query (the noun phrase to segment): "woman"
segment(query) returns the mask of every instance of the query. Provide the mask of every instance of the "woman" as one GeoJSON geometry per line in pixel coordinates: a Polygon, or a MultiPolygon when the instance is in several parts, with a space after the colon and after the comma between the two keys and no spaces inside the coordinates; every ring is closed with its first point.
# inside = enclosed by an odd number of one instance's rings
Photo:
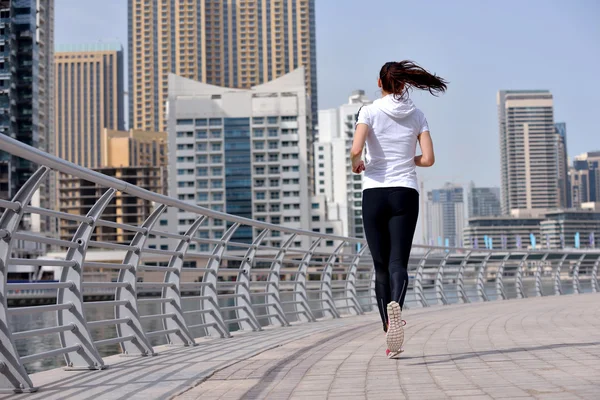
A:
{"type": "Polygon", "coordinates": [[[376,276],[376,296],[388,347],[385,354],[390,358],[397,357],[403,350],[404,333],[401,312],[408,285],[407,267],[419,210],[419,197],[416,167],[431,167],[435,160],[432,141],[425,115],[413,104],[408,95],[412,88],[427,90],[434,95],[445,91],[447,87],[444,80],[410,61],[387,62],[381,69],[377,85],[382,89],[382,97],[359,111],[351,154],[353,173],[365,172],[363,182],[363,221],[366,237],[373,259],[376,276]],[[366,143],[366,163],[360,159],[366,143]],[[423,154],[416,155],[417,140],[423,154]]]}

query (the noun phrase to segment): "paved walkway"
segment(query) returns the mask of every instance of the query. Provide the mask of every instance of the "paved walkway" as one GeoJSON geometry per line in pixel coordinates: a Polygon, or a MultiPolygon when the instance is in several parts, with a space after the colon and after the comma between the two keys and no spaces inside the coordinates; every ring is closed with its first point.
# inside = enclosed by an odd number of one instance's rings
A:
{"type": "Polygon", "coordinates": [[[207,399],[446,399],[534,398],[539,399],[600,399],[600,293],[440,307],[407,311],[406,350],[401,360],[388,360],[384,355],[384,337],[376,315],[338,319],[257,333],[242,334],[228,340],[202,340],[196,348],[164,350],[158,357],[131,360],[115,357],[107,359],[113,365],[106,371],[76,373],[57,370],[32,375],[34,383],[41,386],[40,392],[26,397],[44,399],[133,399],[176,398],[180,400],[207,399]]]}

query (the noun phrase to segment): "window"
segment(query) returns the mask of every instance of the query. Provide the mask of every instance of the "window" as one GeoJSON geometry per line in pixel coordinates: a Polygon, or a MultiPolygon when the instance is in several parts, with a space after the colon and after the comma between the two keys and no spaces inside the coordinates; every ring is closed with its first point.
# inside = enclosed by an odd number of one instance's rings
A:
{"type": "Polygon", "coordinates": [[[255,173],[258,175],[263,175],[265,172],[265,168],[263,167],[256,167],[255,169],[255,173]]]}
{"type": "Polygon", "coordinates": [[[256,180],[255,181],[255,187],[264,187],[265,185],[265,180],[263,179],[258,179],[256,180]]]}
{"type": "Polygon", "coordinates": [[[212,188],[222,188],[222,180],[213,180],[211,183],[212,188]]]}
{"type": "Polygon", "coordinates": [[[210,133],[211,138],[221,138],[222,132],[221,130],[211,130],[210,133]]]}
{"type": "Polygon", "coordinates": [[[334,229],[332,228],[326,228],[326,233],[328,234],[332,234],[334,233],[334,229]]]}
{"type": "Polygon", "coordinates": [[[292,166],[292,171],[295,172],[299,172],[299,166],[292,166]]]}
{"type": "Polygon", "coordinates": [[[270,166],[269,169],[269,174],[279,174],[279,166],[270,166]]]}
{"type": "Polygon", "coordinates": [[[318,233],[320,233],[320,228],[313,228],[312,231],[318,233]]]}
{"type": "Polygon", "coordinates": [[[315,222],[319,222],[320,220],[320,216],[312,216],[312,221],[315,222]]]}
{"type": "Polygon", "coordinates": [[[312,209],[319,209],[320,206],[319,203],[312,203],[312,209]]]}
{"type": "Polygon", "coordinates": [[[280,217],[278,216],[274,217],[271,217],[271,223],[274,224],[280,224],[280,217]]]}
{"type": "Polygon", "coordinates": [[[264,147],[265,143],[261,141],[257,141],[255,142],[254,143],[254,149],[256,150],[260,150],[264,149],[264,147]]]}
{"type": "Polygon", "coordinates": [[[269,156],[268,161],[270,162],[274,162],[278,161],[278,154],[269,154],[269,156]]]}
{"type": "Polygon", "coordinates": [[[191,119],[178,119],[177,121],[177,125],[193,125],[193,120],[191,119]]]}
{"type": "Polygon", "coordinates": [[[265,212],[266,210],[266,208],[264,204],[257,204],[256,207],[256,212],[265,212]]]}
{"type": "Polygon", "coordinates": [[[160,220],[160,226],[167,226],[168,224],[168,220],[160,220]]]}
{"type": "Polygon", "coordinates": [[[284,222],[291,222],[292,218],[288,216],[284,217],[284,222]]]}
{"type": "Polygon", "coordinates": [[[207,120],[205,119],[196,119],[195,122],[195,126],[207,126],[207,120]]]}
{"type": "Polygon", "coordinates": [[[327,240],[326,242],[326,246],[330,247],[334,246],[334,241],[332,240],[327,240]]]}
{"type": "Polygon", "coordinates": [[[282,121],[297,121],[297,117],[295,116],[282,116],[282,121]]]}
{"type": "Polygon", "coordinates": [[[362,201],[355,201],[354,203],[354,207],[362,207],[362,201]]]}
{"type": "Polygon", "coordinates": [[[279,180],[277,179],[270,179],[269,182],[269,186],[274,187],[278,187],[279,185],[279,180]]]}
{"type": "Polygon", "coordinates": [[[207,150],[207,146],[206,143],[197,143],[196,148],[197,151],[205,151],[207,150]]]}
{"type": "Polygon", "coordinates": [[[201,168],[197,168],[197,176],[207,176],[208,174],[208,168],[204,167],[199,167],[201,168]]]}
{"type": "Polygon", "coordinates": [[[360,190],[361,188],[361,184],[354,184],[353,186],[355,190],[360,190]]]}
{"type": "Polygon", "coordinates": [[[196,162],[200,164],[208,163],[207,162],[207,156],[205,155],[200,155],[196,156],[196,162]]]}
{"type": "Polygon", "coordinates": [[[252,121],[254,125],[255,124],[259,125],[264,124],[264,117],[253,117],[252,121]]]}
{"type": "Polygon", "coordinates": [[[265,193],[266,192],[256,192],[255,194],[255,198],[258,200],[264,200],[266,198],[265,193]]]}
{"type": "Polygon", "coordinates": [[[222,175],[222,167],[212,167],[211,170],[211,174],[214,176],[218,176],[222,175]]]}
{"type": "Polygon", "coordinates": [[[279,145],[278,142],[274,141],[269,141],[269,149],[278,149],[279,145]]]}
{"type": "Polygon", "coordinates": [[[278,117],[276,116],[271,116],[270,118],[269,116],[267,120],[268,124],[277,124],[278,122],[278,117]]]}
{"type": "Polygon", "coordinates": [[[253,132],[253,136],[256,137],[264,137],[264,129],[254,129],[253,132]]]}
{"type": "Polygon", "coordinates": [[[211,163],[222,163],[222,156],[220,155],[211,155],[211,163]]]}
{"type": "Polygon", "coordinates": [[[212,126],[217,126],[222,125],[222,119],[220,118],[211,118],[209,121],[209,125],[212,126]]]}
{"type": "MultiPolygon", "coordinates": [[[[208,188],[208,181],[206,180],[198,180],[197,183],[197,188],[201,189],[205,189],[208,188]]],[[[198,194],[200,194],[199,192],[198,194]]]]}
{"type": "Polygon", "coordinates": [[[294,222],[300,222],[300,216],[295,216],[294,218],[294,222]]]}
{"type": "Polygon", "coordinates": [[[322,163],[320,163],[319,166],[320,168],[324,168],[324,164],[322,163]]]}
{"type": "Polygon", "coordinates": [[[278,192],[270,192],[270,199],[279,199],[280,197],[280,193],[278,192]]]}
{"type": "Polygon", "coordinates": [[[196,131],[196,138],[199,139],[206,139],[207,137],[207,131],[205,130],[200,130],[196,131]]]}
{"type": "Polygon", "coordinates": [[[273,128],[269,128],[271,129],[268,129],[268,136],[271,137],[277,137],[279,132],[278,129],[273,128]]]}
{"type": "Polygon", "coordinates": [[[168,245],[160,245],[160,249],[163,250],[168,250],[168,245]]]}
{"type": "Polygon", "coordinates": [[[221,151],[221,143],[211,143],[211,150],[214,151],[221,151]]]}
{"type": "Polygon", "coordinates": [[[278,204],[271,204],[270,207],[270,212],[279,212],[280,210],[280,205],[278,204]]]}
{"type": "Polygon", "coordinates": [[[204,192],[200,192],[202,193],[197,193],[197,200],[200,201],[208,201],[208,193],[204,192]]]}

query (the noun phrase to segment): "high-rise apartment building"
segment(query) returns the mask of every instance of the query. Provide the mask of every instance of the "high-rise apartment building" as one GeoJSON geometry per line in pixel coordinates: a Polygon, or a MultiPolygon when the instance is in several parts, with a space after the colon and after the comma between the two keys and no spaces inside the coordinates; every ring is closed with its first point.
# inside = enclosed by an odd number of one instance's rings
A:
{"type": "Polygon", "coordinates": [[[61,158],[88,168],[97,168],[102,165],[101,138],[104,129],[124,130],[124,77],[123,50],[121,45],[99,43],[86,45],[69,45],[57,46],[55,56],[55,94],[56,154],[61,158]]]}
{"type": "MultiPolygon", "coordinates": [[[[309,180],[307,164],[307,126],[308,100],[305,87],[305,71],[301,68],[272,81],[247,90],[219,87],[194,81],[170,74],[168,111],[169,159],[169,185],[170,195],[186,202],[219,211],[293,228],[310,229],[316,224],[319,229],[327,230],[324,212],[318,210],[325,201],[313,201],[308,190],[309,180]]],[[[197,216],[179,211],[176,216],[170,216],[169,229],[174,232],[185,232],[197,216]]],[[[221,238],[226,228],[220,220],[211,220],[199,230],[199,236],[208,239],[221,238]]],[[[232,239],[238,242],[251,242],[255,233],[251,227],[240,226],[232,239]]],[[[275,247],[281,246],[283,238],[274,230],[263,242],[275,247]]],[[[199,246],[199,251],[208,251],[209,244],[199,246]]],[[[300,246],[302,238],[294,246],[300,246]]]]}
{"type": "Polygon", "coordinates": [[[472,183],[470,184],[468,198],[468,210],[469,218],[482,217],[492,217],[501,215],[500,196],[500,189],[495,187],[477,187],[472,183]]]}
{"type": "MultiPolygon", "coordinates": [[[[53,129],[54,118],[53,94],[54,8],[54,0],[0,0],[0,134],[8,135],[22,142],[50,153],[54,152],[53,129]]],[[[0,153],[0,189],[2,198],[11,198],[38,168],[31,162],[11,156],[5,153],[0,153]]],[[[42,184],[32,200],[32,204],[54,208],[54,181],[49,179],[42,184]]],[[[34,231],[54,230],[53,219],[36,216],[27,216],[23,223],[30,223],[34,231]]]]}
{"type": "Polygon", "coordinates": [[[465,220],[464,209],[464,196],[462,187],[448,183],[441,189],[436,189],[427,193],[426,214],[426,230],[425,237],[430,244],[443,245],[448,241],[449,246],[454,247],[459,247],[462,243],[463,229],[465,220]]]}
{"type": "Polygon", "coordinates": [[[569,170],[569,175],[571,202],[573,208],[580,208],[583,203],[594,202],[600,202],[600,151],[584,153],[574,158],[573,165],[569,170]]]}
{"type": "MultiPolygon", "coordinates": [[[[101,142],[102,153],[101,166],[95,170],[109,176],[126,181],[131,184],[156,193],[167,194],[167,134],[158,132],[120,131],[104,129],[102,133],[101,142]]],[[[61,211],[84,216],[96,202],[106,189],[94,183],[78,178],[61,174],[59,185],[59,206],[61,211]]],[[[118,191],[102,215],[102,219],[115,223],[141,226],[155,208],[152,202],[118,191]]],[[[94,240],[122,243],[129,243],[136,232],[108,226],[98,226],[94,233],[94,240]]],[[[71,240],[78,227],[78,223],[62,219],[60,227],[60,237],[65,240],[71,240]]]]}
{"type": "Polygon", "coordinates": [[[497,96],[499,121],[501,160],[502,212],[507,215],[515,210],[554,209],[560,207],[558,184],[558,149],[553,114],[553,95],[547,91],[500,91],[497,96]]]}
{"type": "Polygon", "coordinates": [[[317,140],[314,145],[315,163],[315,180],[316,194],[326,196],[329,216],[333,219],[342,221],[342,235],[357,237],[364,237],[362,218],[362,175],[353,174],[351,170],[350,149],[352,145],[356,118],[361,106],[372,103],[361,89],[352,93],[347,103],[338,108],[319,111],[319,126],[317,140]]]}
{"type": "Polygon", "coordinates": [[[129,22],[129,72],[130,126],[135,129],[162,131],[166,130],[165,105],[168,95],[168,77],[170,73],[197,81],[224,87],[249,88],[270,81],[298,68],[304,66],[306,84],[311,101],[310,115],[316,124],[317,110],[315,20],[314,0],[128,0],[129,22]]]}
{"type": "Polygon", "coordinates": [[[572,208],[571,189],[568,176],[569,169],[567,145],[567,134],[566,123],[562,122],[555,124],[557,144],[557,158],[558,178],[559,198],[560,208],[572,208]]]}

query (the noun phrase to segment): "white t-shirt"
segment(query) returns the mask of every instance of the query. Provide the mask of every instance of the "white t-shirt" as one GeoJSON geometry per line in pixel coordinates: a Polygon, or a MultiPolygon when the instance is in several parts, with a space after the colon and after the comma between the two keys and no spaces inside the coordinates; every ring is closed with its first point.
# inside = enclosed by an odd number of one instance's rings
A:
{"type": "Polygon", "coordinates": [[[417,136],[423,132],[429,131],[428,123],[422,111],[416,108],[411,99],[396,100],[391,94],[375,101],[373,104],[362,107],[357,118],[357,124],[366,124],[369,128],[366,144],[365,169],[363,183],[363,190],[371,188],[386,187],[408,187],[419,191],[414,158],[416,154],[417,136]]]}

